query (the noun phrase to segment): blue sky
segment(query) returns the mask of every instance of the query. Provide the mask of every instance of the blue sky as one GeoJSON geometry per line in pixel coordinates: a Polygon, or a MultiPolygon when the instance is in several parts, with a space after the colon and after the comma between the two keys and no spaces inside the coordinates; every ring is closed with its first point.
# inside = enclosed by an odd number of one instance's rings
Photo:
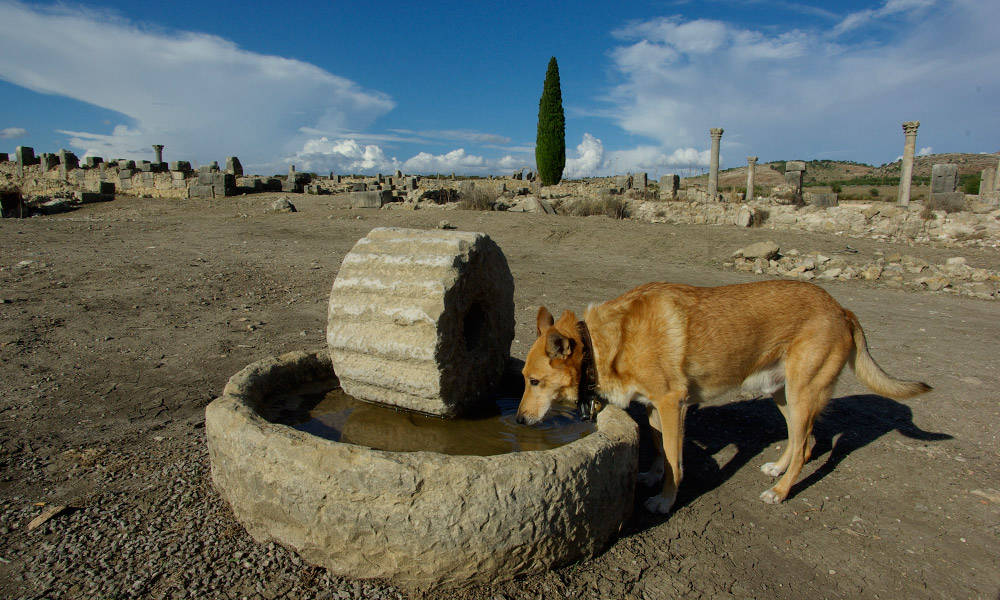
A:
{"type": "Polygon", "coordinates": [[[236,153],[251,171],[283,172],[289,164],[318,172],[505,173],[532,166],[538,101],[549,56],[558,57],[566,119],[567,175],[575,177],[638,171],[687,174],[707,167],[708,128],[723,127],[722,166],[740,166],[750,154],[762,159],[839,159],[879,164],[896,160],[903,146],[902,120],[921,120],[917,147],[922,153],[1000,151],[1000,0],[893,0],[839,2],[729,1],[518,3],[491,5],[463,2],[312,2],[273,4],[204,1],[23,3],[0,1],[0,152],[25,144],[41,152],[62,148],[106,157],[151,158],[151,143],[165,144],[164,160],[188,159],[200,164],[236,153]]]}

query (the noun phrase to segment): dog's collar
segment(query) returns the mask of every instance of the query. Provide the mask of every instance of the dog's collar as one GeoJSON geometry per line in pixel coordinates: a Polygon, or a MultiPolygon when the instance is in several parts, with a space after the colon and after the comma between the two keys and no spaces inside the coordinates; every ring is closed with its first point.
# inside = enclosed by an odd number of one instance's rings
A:
{"type": "Polygon", "coordinates": [[[577,328],[582,344],[582,357],[580,369],[580,376],[578,386],[578,408],[584,420],[594,420],[601,407],[599,398],[596,363],[593,344],[589,329],[585,321],[580,319],[577,324],[577,328]]]}

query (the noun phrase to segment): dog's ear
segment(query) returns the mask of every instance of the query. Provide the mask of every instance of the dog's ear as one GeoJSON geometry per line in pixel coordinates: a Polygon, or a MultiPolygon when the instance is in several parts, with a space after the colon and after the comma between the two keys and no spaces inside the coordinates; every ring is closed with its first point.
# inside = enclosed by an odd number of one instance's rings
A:
{"type": "Polygon", "coordinates": [[[557,330],[553,328],[549,333],[546,342],[546,354],[551,359],[566,359],[571,355],[576,343],[574,339],[565,336],[557,330]]]}
{"type": "Polygon", "coordinates": [[[541,336],[543,329],[550,327],[554,324],[554,319],[545,306],[540,306],[536,319],[536,323],[537,335],[541,336]]]}

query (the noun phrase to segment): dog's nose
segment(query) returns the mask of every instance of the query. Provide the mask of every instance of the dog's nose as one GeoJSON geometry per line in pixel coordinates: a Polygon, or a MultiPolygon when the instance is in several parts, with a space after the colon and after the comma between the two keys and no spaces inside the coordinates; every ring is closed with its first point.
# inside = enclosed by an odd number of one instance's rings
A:
{"type": "Polygon", "coordinates": [[[527,423],[526,422],[525,418],[522,414],[518,413],[515,420],[517,424],[523,425],[527,423]]]}

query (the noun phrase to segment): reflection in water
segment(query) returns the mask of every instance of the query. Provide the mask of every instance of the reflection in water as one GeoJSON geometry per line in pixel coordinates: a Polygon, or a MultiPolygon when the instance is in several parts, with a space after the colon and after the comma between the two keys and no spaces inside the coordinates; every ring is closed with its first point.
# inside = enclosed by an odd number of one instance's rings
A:
{"type": "Polygon", "coordinates": [[[360,401],[344,393],[339,387],[325,390],[314,389],[270,398],[264,416],[273,422],[282,423],[326,439],[384,450],[401,452],[430,451],[454,455],[477,455],[484,456],[523,451],[552,449],[584,437],[595,429],[593,423],[580,421],[575,410],[568,407],[555,406],[544,422],[533,426],[518,425],[515,420],[519,397],[498,397],[493,414],[476,418],[456,419],[443,419],[360,401]]]}

